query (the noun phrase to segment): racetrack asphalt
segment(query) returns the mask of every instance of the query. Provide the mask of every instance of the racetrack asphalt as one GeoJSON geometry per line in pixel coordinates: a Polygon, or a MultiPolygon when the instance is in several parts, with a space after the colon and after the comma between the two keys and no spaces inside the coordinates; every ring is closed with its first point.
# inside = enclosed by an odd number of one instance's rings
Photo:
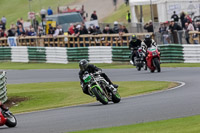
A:
{"type": "MultiPolygon", "coordinates": [[[[140,72],[133,68],[134,69],[110,69],[102,70],[114,81],[143,81],[147,80],[154,81],[179,81],[185,83],[182,87],[166,91],[144,95],[131,97],[122,99],[120,103],[116,104],[110,103],[107,105],[103,105],[98,102],[76,106],[60,108],[56,109],[36,112],[21,114],[17,114],[16,117],[18,121],[17,127],[15,128],[0,127],[0,131],[4,133],[61,133],[71,131],[107,127],[124,125],[138,123],[161,120],[196,115],[200,114],[200,96],[199,77],[200,68],[162,68],[162,73],[151,73],[148,71],[142,71],[140,72]]],[[[78,70],[72,69],[66,70],[7,70],[8,84],[22,83],[45,82],[68,81],[78,81],[78,70]]]]}

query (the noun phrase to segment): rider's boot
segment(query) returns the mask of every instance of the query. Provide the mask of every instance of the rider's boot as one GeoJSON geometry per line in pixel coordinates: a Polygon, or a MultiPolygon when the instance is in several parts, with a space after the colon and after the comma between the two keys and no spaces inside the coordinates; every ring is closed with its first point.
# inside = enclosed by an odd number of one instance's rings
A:
{"type": "Polygon", "coordinates": [[[9,110],[9,108],[2,104],[1,103],[0,107],[2,110],[7,111],[9,110]]]}
{"type": "Polygon", "coordinates": [[[111,84],[110,86],[113,92],[116,92],[118,87],[119,86],[115,84],[111,84]]]}

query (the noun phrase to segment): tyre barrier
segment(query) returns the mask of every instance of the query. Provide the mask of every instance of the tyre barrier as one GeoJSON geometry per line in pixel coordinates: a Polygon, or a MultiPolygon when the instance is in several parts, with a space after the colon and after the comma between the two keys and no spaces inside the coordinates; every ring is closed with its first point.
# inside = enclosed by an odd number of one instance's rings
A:
{"type": "MultiPolygon", "coordinates": [[[[57,63],[66,64],[70,62],[78,62],[82,59],[86,59],[90,61],[88,62],[95,63],[101,63],[124,62],[129,62],[131,53],[127,46],[91,46],[89,47],[75,47],[71,48],[55,47],[6,47],[0,47],[0,61],[23,62],[53,63],[57,63]]],[[[200,45],[192,45],[170,44],[166,44],[164,45],[158,45],[158,47],[161,53],[161,63],[200,63],[200,45]]]]}
{"type": "Polygon", "coordinates": [[[6,102],[8,98],[7,99],[7,94],[6,81],[7,77],[6,79],[6,72],[5,71],[1,71],[0,74],[0,100],[3,104],[4,103],[6,102]]]}

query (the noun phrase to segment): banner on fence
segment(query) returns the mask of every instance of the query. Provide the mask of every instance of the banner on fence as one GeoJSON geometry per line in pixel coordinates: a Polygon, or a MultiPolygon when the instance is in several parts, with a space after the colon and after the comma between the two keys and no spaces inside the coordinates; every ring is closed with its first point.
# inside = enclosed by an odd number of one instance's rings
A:
{"type": "Polygon", "coordinates": [[[13,47],[17,46],[17,38],[15,37],[8,37],[7,41],[10,47],[13,47]]]}

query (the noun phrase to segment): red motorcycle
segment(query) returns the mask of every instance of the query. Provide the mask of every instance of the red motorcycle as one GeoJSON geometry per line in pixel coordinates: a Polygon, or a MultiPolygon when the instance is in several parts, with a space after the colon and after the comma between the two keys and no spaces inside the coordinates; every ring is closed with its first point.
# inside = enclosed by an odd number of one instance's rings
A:
{"type": "Polygon", "coordinates": [[[7,111],[3,110],[0,108],[0,126],[7,125],[5,126],[11,127],[15,127],[17,125],[17,121],[14,115],[8,110],[7,111]]]}
{"type": "Polygon", "coordinates": [[[146,58],[147,63],[147,67],[149,68],[152,73],[156,70],[159,72],[161,71],[160,62],[160,53],[157,48],[158,47],[153,46],[147,49],[148,56],[146,58]]]}

